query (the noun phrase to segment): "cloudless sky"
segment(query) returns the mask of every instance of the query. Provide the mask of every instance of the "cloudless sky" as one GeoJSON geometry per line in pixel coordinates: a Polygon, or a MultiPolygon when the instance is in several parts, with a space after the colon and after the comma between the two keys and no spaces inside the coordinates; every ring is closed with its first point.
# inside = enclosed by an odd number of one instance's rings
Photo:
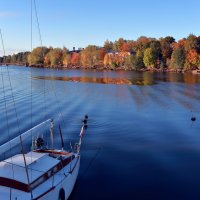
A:
{"type": "MultiPolygon", "coordinates": [[[[177,40],[181,38],[186,37],[191,33],[200,36],[200,0],[36,0],[38,14],[42,37],[43,45],[47,46],[60,47],[65,46],[70,49],[73,47],[84,47],[91,44],[102,46],[106,39],[114,41],[121,37],[128,39],[135,40],[141,36],[145,36],[158,38],[168,36],[173,36],[177,40]]],[[[30,30],[31,0],[0,0],[0,27],[3,33],[4,41],[7,54],[13,52],[31,49],[30,30]]],[[[40,45],[38,30],[36,24],[36,17],[33,15],[33,46],[35,47],[40,45]]],[[[2,46],[0,42],[0,51],[2,54],[2,46]]]]}

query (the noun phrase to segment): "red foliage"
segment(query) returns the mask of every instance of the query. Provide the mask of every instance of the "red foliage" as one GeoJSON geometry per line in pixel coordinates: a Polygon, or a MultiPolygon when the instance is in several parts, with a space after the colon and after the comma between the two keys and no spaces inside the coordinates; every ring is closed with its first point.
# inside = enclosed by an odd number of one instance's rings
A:
{"type": "Polygon", "coordinates": [[[174,42],[172,45],[173,49],[180,48],[178,47],[184,48],[186,41],[185,37],[184,39],[179,40],[178,42],[174,42]]]}
{"type": "Polygon", "coordinates": [[[197,66],[199,63],[199,56],[196,50],[190,50],[187,54],[186,58],[188,62],[192,65],[193,65],[197,66]]]}
{"type": "Polygon", "coordinates": [[[105,48],[101,48],[98,53],[99,54],[99,58],[102,62],[103,61],[106,54],[106,52],[105,48]]]}
{"type": "Polygon", "coordinates": [[[79,63],[80,58],[79,53],[73,53],[71,59],[71,64],[74,65],[78,65],[79,63]]]}
{"type": "Polygon", "coordinates": [[[126,42],[124,43],[123,43],[122,47],[122,51],[126,52],[130,52],[131,50],[131,44],[127,42],[126,42]]]}

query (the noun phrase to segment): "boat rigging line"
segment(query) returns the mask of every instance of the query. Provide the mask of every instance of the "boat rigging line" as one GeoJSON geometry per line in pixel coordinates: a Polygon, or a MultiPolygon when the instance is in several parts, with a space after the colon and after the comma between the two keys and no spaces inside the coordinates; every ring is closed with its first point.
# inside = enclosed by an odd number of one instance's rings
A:
{"type": "MultiPolygon", "coordinates": [[[[2,80],[3,92],[3,96],[4,108],[6,116],[6,123],[8,135],[9,147],[9,151],[11,156],[12,154],[12,152],[10,140],[11,140],[10,131],[8,119],[8,113],[7,109],[6,96],[5,89],[4,84],[5,86],[4,81],[3,70],[3,66],[0,66],[1,68],[1,76],[2,80]]],[[[3,54],[5,57],[5,51],[3,39],[2,32],[0,28],[0,33],[1,39],[3,50],[3,54]]],[[[14,180],[14,168],[12,164],[12,176],[14,180]]],[[[12,199],[12,189],[10,186],[10,200],[12,199]]],[[[11,158],[11,163],[13,163],[12,156],[11,158]]]]}

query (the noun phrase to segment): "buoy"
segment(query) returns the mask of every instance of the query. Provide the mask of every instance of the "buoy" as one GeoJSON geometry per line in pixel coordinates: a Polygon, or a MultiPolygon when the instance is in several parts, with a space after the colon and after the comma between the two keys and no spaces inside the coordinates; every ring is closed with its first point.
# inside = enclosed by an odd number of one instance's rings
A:
{"type": "Polygon", "coordinates": [[[87,129],[88,127],[88,125],[84,125],[84,128],[87,129]]]}
{"type": "Polygon", "coordinates": [[[87,120],[85,118],[83,121],[84,124],[87,124],[87,120]]]}
{"type": "Polygon", "coordinates": [[[191,117],[191,121],[194,121],[192,122],[196,121],[196,118],[195,117],[191,117]]]}

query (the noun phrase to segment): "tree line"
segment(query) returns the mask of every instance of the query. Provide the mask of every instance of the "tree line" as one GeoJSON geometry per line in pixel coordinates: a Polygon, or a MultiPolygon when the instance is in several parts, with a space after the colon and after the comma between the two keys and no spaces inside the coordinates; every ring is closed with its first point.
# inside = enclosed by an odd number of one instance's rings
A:
{"type": "Polygon", "coordinates": [[[104,44],[102,48],[94,45],[90,45],[83,49],[70,51],[66,48],[38,47],[32,50],[32,52],[23,52],[7,56],[0,58],[0,62],[9,64],[18,64],[43,67],[48,67],[85,68],[90,68],[122,69],[129,70],[152,69],[168,69],[183,70],[200,69],[200,36],[196,36],[191,34],[186,38],[181,39],[177,42],[173,37],[169,36],[159,39],[142,36],[136,40],[126,40],[121,38],[113,42],[108,40],[104,44]]]}

